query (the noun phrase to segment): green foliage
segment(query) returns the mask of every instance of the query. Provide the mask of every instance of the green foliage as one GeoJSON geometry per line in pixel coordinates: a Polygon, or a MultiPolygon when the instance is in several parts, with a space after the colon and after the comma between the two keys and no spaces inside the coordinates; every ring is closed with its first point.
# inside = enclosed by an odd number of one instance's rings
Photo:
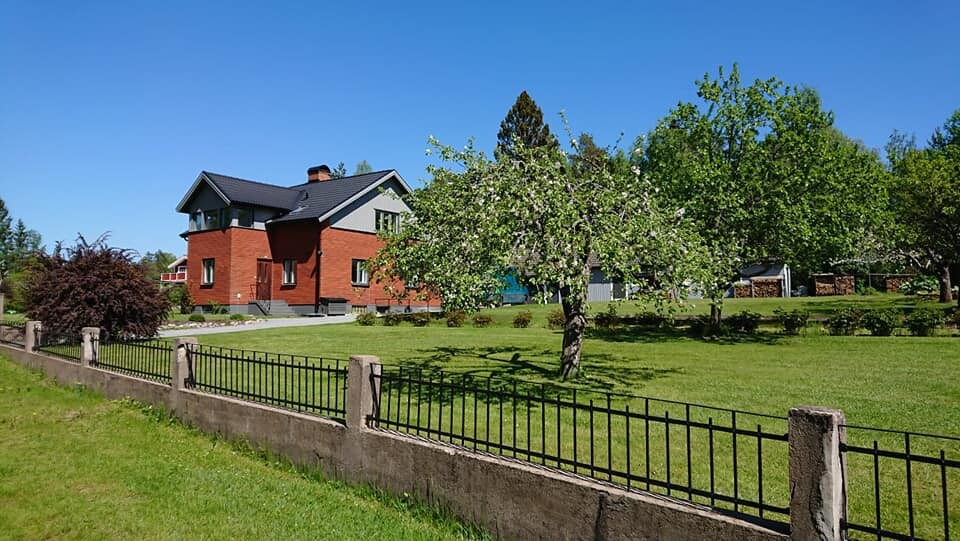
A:
{"type": "Polygon", "coordinates": [[[193,311],[195,304],[187,286],[184,284],[176,284],[166,290],[168,298],[173,306],[177,308],[180,314],[188,314],[193,311]]]}
{"type": "Polygon", "coordinates": [[[844,308],[835,311],[826,321],[826,326],[831,335],[844,336],[854,335],[862,325],[861,321],[864,313],[860,310],[852,308],[844,308]]]}
{"type": "Polygon", "coordinates": [[[785,334],[790,335],[797,335],[805,328],[809,319],[809,314],[806,310],[796,309],[791,310],[775,309],[774,314],[781,325],[785,334]]]}
{"type": "Polygon", "coordinates": [[[216,315],[221,314],[226,314],[228,310],[226,306],[220,303],[213,300],[209,300],[208,303],[209,308],[209,312],[216,315]]]}
{"type": "Polygon", "coordinates": [[[409,315],[409,318],[413,325],[417,327],[423,327],[428,326],[431,322],[433,318],[432,313],[425,311],[421,311],[409,315]]]}
{"type": "MultiPolygon", "coordinates": [[[[550,296],[560,292],[574,319],[585,317],[588,277],[583,271],[592,254],[599,258],[605,273],[638,283],[650,267],[661,269],[658,285],[666,289],[690,276],[696,268],[696,244],[683,222],[682,213],[662,210],[652,185],[632,172],[622,174],[602,164],[588,174],[578,173],[569,166],[571,157],[558,148],[516,146],[511,150],[513,159],[492,161],[469,144],[462,151],[431,141],[446,165],[428,167],[433,179],[406,200],[416,212],[416,219],[403,220],[406,225],[399,233],[386,237],[385,246],[370,263],[382,281],[417,280],[442,298],[445,310],[475,311],[485,304],[490,292],[500,290],[507,268],[542,288],[550,296]]],[[[573,348],[561,354],[561,363],[568,374],[579,365],[580,350],[573,348]]]]}
{"type": "MultiPolygon", "coordinates": [[[[867,286],[860,290],[859,294],[866,296],[871,296],[879,294],[879,291],[875,288],[871,286],[867,286]]],[[[860,284],[859,280],[857,283],[860,284]]]]}
{"type": "Polygon", "coordinates": [[[550,311],[547,316],[547,322],[548,328],[553,329],[560,329],[565,326],[566,318],[562,310],[560,309],[556,309],[550,311]]]}
{"type": "Polygon", "coordinates": [[[612,329],[617,327],[621,324],[621,319],[617,312],[615,304],[611,303],[608,306],[606,311],[598,314],[595,318],[594,322],[597,328],[606,329],[612,329]]]}
{"type": "Polygon", "coordinates": [[[539,107],[524,89],[520,94],[502,122],[497,136],[498,141],[495,153],[498,159],[514,157],[514,152],[517,145],[527,148],[543,147],[554,148],[559,147],[556,137],[550,132],[549,125],[543,122],[543,114],[539,107]]]}
{"type": "Polygon", "coordinates": [[[926,306],[919,306],[908,314],[904,321],[905,325],[911,332],[914,336],[932,336],[938,328],[942,327],[945,318],[942,311],[926,306]]]}
{"type": "Polygon", "coordinates": [[[249,317],[243,314],[231,314],[228,319],[235,321],[240,321],[245,320],[249,317]]]}
{"type": "Polygon", "coordinates": [[[206,321],[206,317],[202,314],[191,314],[188,319],[191,322],[204,322],[206,321]]]}
{"type": "MultiPolygon", "coordinates": [[[[957,135],[960,131],[960,109],[951,116],[944,127],[935,132],[927,149],[907,147],[891,154],[892,168],[894,175],[891,204],[897,225],[896,236],[897,246],[910,262],[922,266],[929,264],[938,270],[960,261],[960,243],[955,241],[960,234],[960,176],[960,142],[957,135]]],[[[891,145],[895,142],[892,136],[891,145]]]]}
{"type": "Polygon", "coordinates": [[[890,336],[900,324],[901,320],[901,311],[894,309],[874,309],[864,312],[861,321],[863,326],[874,336],[890,336]]]}
{"type": "Polygon", "coordinates": [[[463,311],[453,311],[446,314],[446,323],[447,327],[457,328],[462,327],[466,320],[466,313],[463,311]]]}
{"type": "Polygon", "coordinates": [[[481,328],[489,327],[493,321],[492,317],[482,314],[477,314],[473,319],[473,323],[474,327],[481,328]]]}
{"type": "Polygon", "coordinates": [[[736,63],[728,75],[722,68],[716,78],[706,75],[696,83],[699,102],[681,102],[652,131],[645,149],[643,169],[673,205],[682,205],[705,243],[705,262],[698,273],[690,277],[702,285],[706,299],[720,308],[724,293],[743,263],[774,258],[786,262],[798,272],[817,270],[832,261],[854,257],[864,250],[875,224],[881,221],[886,202],[886,174],[878,156],[833,128],[833,115],[822,108],[820,98],[812,88],[789,86],[774,78],[743,83],[736,63]]]}
{"type": "Polygon", "coordinates": [[[358,325],[365,326],[372,326],[376,324],[377,318],[377,314],[374,312],[365,312],[357,316],[356,321],[358,325]]]}
{"type": "Polygon", "coordinates": [[[150,279],[159,282],[161,273],[169,272],[168,266],[178,258],[175,255],[158,249],[156,252],[148,252],[141,258],[139,263],[146,269],[147,275],[150,279]]]}
{"type": "Polygon", "coordinates": [[[527,328],[530,324],[532,320],[532,313],[529,311],[525,311],[517,313],[513,320],[513,328],[527,328]]]}
{"type": "Polygon", "coordinates": [[[99,326],[112,336],[153,336],[170,311],[170,301],[156,283],[146,277],[143,267],[132,261],[131,251],[108,246],[106,235],[89,244],[81,235],[75,246],[64,250],[59,248],[51,255],[42,253],[34,261],[25,293],[25,299],[31,319],[42,321],[47,328],[59,332],[79,332],[82,327],[99,326]]]}
{"type": "Polygon", "coordinates": [[[922,292],[936,292],[939,288],[939,281],[936,277],[927,275],[917,275],[910,280],[902,283],[899,288],[900,292],[906,295],[915,295],[922,292]]]}
{"type": "Polygon", "coordinates": [[[404,315],[400,313],[394,312],[388,312],[383,318],[383,325],[391,327],[400,325],[404,319],[404,315]]]}
{"type": "Polygon", "coordinates": [[[357,164],[357,168],[353,172],[354,175],[363,175],[369,173],[373,171],[373,166],[366,160],[360,160],[360,163],[357,164]]]}
{"type": "Polygon", "coordinates": [[[731,330],[750,334],[754,333],[758,330],[761,318],[761,314],[746,310],[744,310],[735,315],[728,317],[726,323],[731,330]]]}
{"type": "Polygon", "coordinates": [[[340,161],[337,165],[331,172],[330,175],[330,179],[338,179],[347,176],[346,168],[344,162],[340,161]]]}

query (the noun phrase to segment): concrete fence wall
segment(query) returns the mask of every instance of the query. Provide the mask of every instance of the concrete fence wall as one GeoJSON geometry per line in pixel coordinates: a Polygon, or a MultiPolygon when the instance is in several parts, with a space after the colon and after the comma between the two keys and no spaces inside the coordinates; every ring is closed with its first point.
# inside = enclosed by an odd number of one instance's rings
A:
{"type": "Polygon", "coordinates": [[[368,483],[396,494],[407,493],[447,508],[464,519],[481,525],[499,539],[646,539],[671,540],[694,539],[735,540],[840,540],[845,508],[840,446],[844,440],[842,412],[817,408],[794,408],[789,417],[790,489],[790,536],[693,504],[656,495],[623,490],[569,474],[547,470],[532,465],[371,428],[368,419],[373,415],[377,390],[371,373],[379,369],[377,357],[351,356],[349,366],[345,424],[323,418],[188,389],[186,344],[197,342],[192,338],[177,338],[171,351],[171,386],[90,367],[95,329],[85,329],[81,363],[74,363],[33,352],[33,322],[28,322],[25,349],[0,345],[0,352],[64,385],[81,384],[100,391],[109,398],[130,398],[164,408],[186,423],[207,432],[244,440],[303,466],[316,467],[329,476],[357,483],[368,483]]]}

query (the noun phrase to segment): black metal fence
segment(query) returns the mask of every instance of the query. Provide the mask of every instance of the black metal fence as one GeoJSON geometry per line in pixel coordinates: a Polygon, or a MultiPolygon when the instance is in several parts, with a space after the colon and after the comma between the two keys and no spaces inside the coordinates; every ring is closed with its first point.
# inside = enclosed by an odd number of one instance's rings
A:
{"type": "Polygon", "coordinates": [[[82,338],[81,334],[72,332],[65,333],[42,329],[39,325],[35,330],[35,339],[34,350],[38,351],[69,361],[79,363],[81,360],[82,338]]]}
{"type": "Polygon", "coordinates": [[[299,355],[291,355],[199,345],[192,345],[188,350],[194,385],[199,390],[243,399],[302,412],[319,414],[343,421],[346,415],[347,361],[299,355]]]}
{"type": "Polygon", "coordinates": [[[25,340],[26,324],[22,323],[17,324],[11,323],[0,324],[0,343],[16,346],[22,348],[24,347],[25,340]]]}
{"type": "Polygon", "coordinates": [[[93,339],[93,357],[90,365],[103,369],[169,384],[171,380],[171,359],[173,344],[173,340],[152,338],[142,339],[113,339],[104,335],[103,339],[93,339]]]}
{"type": "Polygon", "coordinates": [[[846,525],[848,539],[949,539],[960,534],[960,438],[908,432],[886,430],[847,425],[847,442],[842,448],[847,474],[848,519],[846,525]]]}
{"type": "Polygon", "coordinates": [[[379,393],[374,419],[379,427],[571,472],[632,489],[641,489],[684,499],[737,515],[744,515],[780,531],[786,531],[789,523],[789,493],[787,433],[787,418],[646,397],[584,391],[551,385],[384,366],[373,378],[379,393]]]}

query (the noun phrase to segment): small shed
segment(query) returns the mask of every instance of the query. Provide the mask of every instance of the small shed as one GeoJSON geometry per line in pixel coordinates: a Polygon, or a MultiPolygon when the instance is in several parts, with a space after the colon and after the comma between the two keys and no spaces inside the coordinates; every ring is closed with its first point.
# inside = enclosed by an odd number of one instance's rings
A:
{"type": "Polygon", "coordinates": [[[784,263],[753,264],[740,270],[738,279],[731,288],[730,295],[737,298],[787,298],[791,296],[792,285],[790,267],[784,263]]]}

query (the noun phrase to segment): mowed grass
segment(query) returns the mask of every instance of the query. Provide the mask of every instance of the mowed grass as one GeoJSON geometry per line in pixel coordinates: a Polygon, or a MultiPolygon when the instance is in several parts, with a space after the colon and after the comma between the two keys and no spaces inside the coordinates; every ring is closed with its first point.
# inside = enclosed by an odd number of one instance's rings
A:
{"type": "MultiPolygon", "coordinates": [[[[627,328],[611,332],[590,331],[585,341],[581,377],[562,384],[567,401],[574,387],[580,391],[579,403],[605,406],[606,392],[630,394],[784,416],[792,406],[815,405],[844,409],[849,424],[960,436],[960,341],[955,337],[837,337],[822,335],[814,324],[805,335],[790,337],[768,332],[756,336],[708,342],[673,329],[627,328]]],[[[561,333],[546,328],[546,313],[556,307],[509,307],[486,312],[496,320],[491,328],[447,328],[442,320],[426,328],[338,325],[201,336],[200,343],[346,359],[351,354],[379,355],[386,368],[423,369],[423,376],[435,378],[424,394],[418,385],[404,390],[397,384],[385,400],[395,400],[390,418],[423,426],[429,421],[435,430],[456,434],[445,439],[471,447],[471,436],[506,448],[517,447],[522,459],[528,446],[547,455],[587,462],[626,471],[626,432],[622,416],[609,420],[600,412],[594,418],[592,439],[590,420],[582,408],[574,424],[571,408],[545,407],[485,396],[485,377],[538,383],[559,384],[557,373],[561,333]],[[437,393],[436,369],[458,377],[468,374],[482,391],[470,393],[448,386],[445,394],[437,393]],[[526,308],[535,311],[534,326],[516,330],[509,325],[514,314],[526,308]],[[575,447],[571,435],[575,425],[579,436],[575,447]],[[446,409],[442,418],[438,405],[442,400],[446,409]]],[[[631,473],[682,485],[690,481],[698,488],[710,487],[707,430],[694,429],[688,467],[685,429],[675,424],[668,431],[662,422],[651,423],[649,445],[645,426],[631,425],[631,473]],[[671,439],[671,472],[666,474],[666,437],[671,439]]],[[[715,490],[724,494],[757,501],[759,493],[756,438],[739,436],[737,454],[738,487],[733,488],[733,443],[728,434],[715,433],[715,490]]],[[[913,465],[917,528],[926,537],[942,537],[939,467],[913,465]]],[[[883,528],[908,531],[904,461],[880,459],[883,528]]],[[[871,457],[849,455],[851,521],[873,524],[873,465],[871,457]]],[[[780,507],[787,502],[786,445],[778,441],[763,441],[763,501],[780,507]]],[[[812,311],[828,302],[864,307],[861,299],[872,305],[913,304],[914,298],[884,296],[785,301],[787,309],[800,305],[812,311]]],[[[914,439],[911,451],[935,457],[944,448],[948,459],[960,459],[960,446],[955,442],[914,439]]],[[[867,447],[877,438],[881,449],[904,451],[901,438],[851,429],[850,442],[867,447]]],[[[960,518],[960,472],[950,471],[947,477],[952,523],[960,518]]],[[[785,422],[740,416],[737,427],[755,430],[760,423],[766,433],[785,433],[785,422]]],[[[686,415],[683,407],[650,401],[651,415],[681,419],[686,415]]],[[[729,414],[694,408],[690,416],[696,420],[730,426],[729,414]]],[[[643,412],[646,400],[611,396],[614,409],[643,412]]],[[[743,299],[735,308],[771,313],[771,301],[743,299]]],[[[537,385],[520,390],[538,397],[537,385]]],[[[694,501],[708,503],[706,498],[693,496],[694,501]]]]}
{"type": "Polygon", "coordinates": [[[298,471],[282,462],[271,461],[247,449],[199,433],[168,420],[151,408],[130,402],[109,401],[81,388],[60,388],[0,356],[0,539],[461,539],[481,536],[475,531],[430,508],[379,494],[373,490],[321,479],[316,473],[298,471]]]}

